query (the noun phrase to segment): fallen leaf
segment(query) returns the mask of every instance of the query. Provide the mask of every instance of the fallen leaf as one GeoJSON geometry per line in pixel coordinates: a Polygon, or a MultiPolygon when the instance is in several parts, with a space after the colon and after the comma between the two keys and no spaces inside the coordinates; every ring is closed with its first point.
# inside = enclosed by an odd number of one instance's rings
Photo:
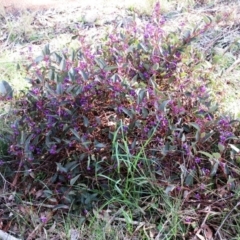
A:
{"type": "Polygon", "coordinates": [[[205,224],[202,226],[202,229],[206,240],[212,240],[213,238],[213,232],[209,226],[205,224]]]}

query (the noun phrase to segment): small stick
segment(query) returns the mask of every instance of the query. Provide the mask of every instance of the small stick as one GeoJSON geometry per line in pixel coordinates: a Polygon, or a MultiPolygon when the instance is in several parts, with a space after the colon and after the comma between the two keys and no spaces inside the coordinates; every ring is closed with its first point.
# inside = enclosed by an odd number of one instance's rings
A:
{"type": "Polygon", "coordinates": [[[18,238],[16,238],[5,232],[1,230],[0,231],[0,239],[5,240],[21,240],[18,238]]]}
{"type": "Polygon", "coordinates": [[[219,232],[222,227],[226,221],[227,219],[230,215],[240,204],[240,202],[238,202],[234,207],[227,215],[224,219],[221,224],[218,228],[215,234],[215,238],[216,236],[219,232]]]}
{"type": "Polygon", "coordinates": [[[49,208],[53,208],[57,206],[53,205],[39,203],[33,203],[25,201],[23,201],[21,202],[27,205],[33,206],[37,206],[49,208]]]}

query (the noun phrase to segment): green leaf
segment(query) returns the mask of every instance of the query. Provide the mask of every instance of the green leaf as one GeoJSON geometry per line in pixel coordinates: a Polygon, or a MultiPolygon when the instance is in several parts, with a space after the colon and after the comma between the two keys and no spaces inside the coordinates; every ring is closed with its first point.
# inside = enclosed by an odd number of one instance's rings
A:
{"type": "Polygon", "coordinates": [[[95,61],[100,68],[103,69],[107,66],[106,62],[102,59],[98,58],[95,58],[95,61]]]}
{"type": "Polygon", "coordinates": [[[202,151],[198,151],[198,153],[200,153],[210,158],[211,160],[213,157],[213,156],[207,152],[202,151]]]}
{"type": "Polygon", "coordinates": [[[219,159],[221,158],[221,154],[217,152],[213,153],[212,152],[212,156],[214,156],[214,158],[219,159]]]}
{"type": "Polygon", "coordinates": [[[107,146],[105,144],[101,143],[97,143],[93,145],[97,148],[105,148],[107,146]]]}
{"type": "Polygon", "coordinates": [[[61,143],[61,139],[59,138],[53,137],[53,138],[57,143],[61,143]]]}
{"type": "Polygon", "coordinates": [[[70,185],[73,186],[80,176],[82,174],[78,174],[78,175],[71,179],[70,181],[70,185]]]}
{"type": "Polygon", "coordinates": [[[70,131],[76,136],[79,141],[80,139],[80,137],[78,133],[75,129],[71,128],[70,131]]]}
{"type": "Polygon", "coordinates": [[[198,124],[193,122],[190,122],[189,125],[193,126],[196,130],[200,132],[200,128],[198,124]]]}
{"type": "Polygon", "coordinates": [[[53,211],[55,211],[59,209],[69,209],[69,206],[68,205],[60,204],[58,205],[56,205],[53,209],[53,211]]]}
{"type": "Polygon", "coordinates": [[[79,165],[79,162],[77,161],[70,161],[72,162],[68,162],[64,167],[69,171],[71,171],[79,165]]]}
{"type": "Polygon", "coordinates": [[[49,197],[53,196],[53,192],[50,190],[43,190],[44,196],[48,198],[51,198],[49,197]]]}
{"type": "Polygon", "coordinates": [[[17,71],[20,70],[20,66],[19,63],[17,63],[16,68],[17,71]]]}
{"type": "Polygon", "coordinates": [[[143,107],[142,110],[142,115],[145,119],[147,117],[149,113],[147,108],[143,107]]]}
{"type": "Polygon", "coordinates": [[[196,142],[198,142],[200,138],[200,132],[198,130],[195,135],[196,142]]]}
{"type": "Polygon", "coordinates": [[[66,67],[66,61],[63,57],[60,64],[60,66],[59,66],[61,71],[65,71],[66,67]]]}
{"type": "Polygon", "coordinates": [[[86,72],[82,70],[81,69],[80,73],[83,79],[86,81],[88,80],[88,76],[86,72]]]}
{"type": "Polygon", "coordinates": [[[57,87],[56,91],[58,95],[62,95],[63,93],[63,87],[62,83],[58,83],[57,86],[57,87]]]}
{"type": "Polygon", "coordinates": [[[26,133],[23,131],[21,131],[21,135],[20,142],[21,145],[24,145],[26,137],[26,133]]]}
{"type": "Polygon", "coordinates": [[[237,153],[239,153],[240,151],[240,149],[236,147],[236,146],[232,144],[228,144],[232,150],[233,150],[237,153]]]}
{"type": "Polygon", "coordinates": [[[133,118],[134,115],[131,111],[124,107],[122,107],[122,111],[128,116],[131,118],[133,118]]]}
{"type": "Polygon", "coordinates": [[[115,65],[113,66],[107,66],[103,69],[106,71],[110,71],[118,69],[119,68],[115,65]]]}
{"type": "Polygon", "coordinates": [[[62,166],[61,163],[56,163],[57,167],[57,171],[63,172],[66,173],[68,172],[67,169],[62,166]]]}
{"type": "Polygon", "coordinates": [[[75,59],[76,54],[74,50],[73,51],[72,49],[71,54],[70,60],[72,61],[76,60],[75,59]]]}
{"type": "Polygon", "coordinates": [[[170,193],[177,187],[174,185],[169,185],[169,187],[168,185],[164,191],[168,196],[169,194],[170,193]]]}
{"type": "Polygon", "coordinates": [[[221,153],[225,150],[225,146],[223,144],[219,143],[218,144],[218,148],[221,153]]]}
{"type": "Polygon", "coordinates": [[[142,102],[146,95],[146,90],[145,89],[141,89],[138,94],[137,103],[138,104],[142,103],[142,102]]]}
{"type": "Polygon", "coordinates": [[[187,176],[185,180],[185,184],[188,186],[192,186],[194,181],[195,173],[197,173],[193,170],[189,170],[191,171],[188,173],[187,172],[187,176]]]}
{"type": "Polygon", "coordinates": [[[75,71],[73,67],[69,69],[71,70],[68,71],[68,75],[71,81],[75,81],[75,71]]]}
{"type": "Polygon", "coordinates": [[[166,110],[166,108],[168,104],[171,100],[167,100],[165,101],[161,104],[159,108],[160,108],[161,111],[165,112],[166,110]]]}
{"type": "Polygon", "coordinates": [[[61,63],[62,59],[62,58],[59,54],[55,53],[54,52],[55,59],[56,57],[56,61],[59,65],[61,63]]]}
{"type": "Polygon", "coordinates": [[[152,70],[156,70],[155,71],[159,70],[159,65],[160,64],[156,63],[152,66],[152,70]]]}
{"type": "Polygon", "coordinates": [[[0,95],[4,97],[8,97],[12,98],[13,96],[13,90],[11,86],[10,87],[9,83],[4,80],[2,81],[0,81],[0,95]]]}
{"type": "Polygon", "coordinates": [[[121,195],[123,195],[122,191],[121,190],[116,183],[114,187],[117,192],[121,195]]]}
{"type": "Polygon", "coordinates": [[[26,139],[24,145],[24,150],[25,152],[29,152],[29,146],[33,136],[33,134],[30,134],[26,139]]]}
{"type": "Polygon", "coordinates": [[[202,137],[201,141],[204,142],[205,142],[216,133],[214,131],[210,131],[210,132],[204,135],[204,137],[202,137]]]}
{"type": "Polygon", "coordinates": [[[206,24],[211,24],[212,22],[212,18],[209,16],[205,15],[204,17],[203,15],[203,19],[206,24]]]}
{"type": "Polygon", "coordinates": [[[42,60],[43,62],[44,56],[37,56],[39,57],[35,58],[34,62],[37,64],[41,62],[42,60]]]}
{"type": "Polygon", "coordinates": [[[55,69],[53,68],[52,67],[49,71],[49,78],[50,80],[54,80],[55,78],[55,69]]]}
{"type": "Polygon", "coordinates": [[[83,116],[84,126],[87,127],[89,126],[89,121],[87,117],[83,116]]]}
{"type": "Polygon", "coordinates": [[[44,57],[46,55],[50,55],[50,53],[49,44],[47,44],[46,46],[45,44],[43,51],[42,50],[44,57]]]}
{"type": "Polygon", "coordinates": [[[75,35],[70,38],[73,40],[74,40],[78,38],[79,36],[80,35],[75,35]]]}
{"type": "Polygon", "coordinates": [[[146,52],[148,52],[148,49],[146,45],[142,43],[140,43],[139,45],[138,43],[138,48],[144,50],[146,52]]]}
{"type": "Polygon", "coordinates": [[[214,164],[210,174],[211,177],[215,176],[217,172],[219,164],[219,161],[216,161],[215,164],[214,164]]]}
{"type": "Polygon", "coordinates": [[[183,32],[183,37],[184,43],[186,43],[190,40],[191,36],[191,31],[189,30],[185,30],[187,31],[183,32]]]}

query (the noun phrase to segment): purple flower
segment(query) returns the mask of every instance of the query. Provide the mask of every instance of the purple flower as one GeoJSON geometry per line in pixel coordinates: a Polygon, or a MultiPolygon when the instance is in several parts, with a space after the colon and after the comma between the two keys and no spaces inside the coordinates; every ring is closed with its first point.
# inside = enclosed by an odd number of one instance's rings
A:
{"type": "Polygon", "coordinates": [[[123,112],[123,108],[124,107],[121,106],[117,107],[117,111],[118,113],[122,113],[123,112]]]}
{"type": "Polygon", "coordinates": [[[159,1],[158,1],[155,6],[154,9],[155,14],[159,15],[160,13],[160,5],[159,1]]]}
{"type": "Polygon", "coordinates": [[[202,160],[198,157],[197,158],[196,156],[195,161],[198,165],[201,161],[202,160]]]}
{"type": "Polygon", "coordinates": [[[179,57],[180,59],[181,53],[180,51],[176,51],[175,55],[178,59],[179,57]]]}
{"type": "Polygon", "coordinates": [[[195,198],[198,200],[202,199],[201,198],[200,194],[198,192],[196,195],[195,193],[195,198]]]}
{"type": "Polygon", "coordinates": [[[190,151],[189,147],[187,143],[184,143],[183,146],[183,148],[186,152],[188,155],[190,152],[190,151]]]}
{"type": "Polygon", "coordinates": [[[162,126],[164,127],[168,126],[168,120],[165,118],[163,118],[162,121],[162,126]]]}
{"type": "Polygon", "coordinates": [[[186,223],[191,223],[193,221],[191,219],[187,217],[185,220],[186,223]]]}
{"type": "Polygon", "coordinates": [[[162,17],[161,17],[159,21],[159,24],[163,25],[166,21],[166,19],[162,17]]]}
{"type": "Polygon", "coordinates": [[[30,151],[34,151],[35,147],[32,145],[30,145],[29,148],[30,151]]]}
{"type": "Polygon", "coordinates": [[[41,216],[40,219],[42,223],[46,223],[47,221],[47,217],[45,216],[41,216]]]}
{"type": "Polygon", "coordinates": [[[40,111],[43,107],[43,102],[41,101],[37,101],[36,104],[37,107],[40,111]]]}
{"type": "Polygon", "coordinates": [[[146,78],[149,78],[149,74],[146,72],[144,74],[143,72],[143,76],[146,78]]]}
{"type": "Polygon", "coordinates": [[[57,153],[56,148],[58,146],[54,145],[53,145],[50,150],[50,154],[56,154],[57,153]]]}
{"type": "Polygon", "coordinates": [[[149,128],[146,127],[143,129],[145,133],[149,132],[149,128]]]}
{"type": "Polygon", "coordinates": [[[224,144],[228,138],[234,136],[234,134],[228,131],[222,131],[224,132],[220,132],[220,143],[224,144]]]}
{"type": "Polygon", "coordinates": [[[226,141],[226,137],[224,135],[220,135],[220,143],[224,144],[226,141]]]}
{"type": "Polygon", "coordinates": [[[210,174],[210,170],[205,168],[202,168],[202,170],[203,174],[208,175],[210,174]]]}
{"type": "Polygon", "coordinates": [[[205,93],[206,91],[206,87],[205,86],[201,86],[199,89],[199,90],[201,93],[205,93]]]}
{"type": "Polygon", "coordinates": [[[34,88],[33,90],[32,88],[32,93],[36,95],[37,95],[41,92],[40,91],[38,88],[34,88]]]}
{"type": "Polygon", "coordinates": [[[218,124],[225,128],[229,127],[230,125],[229,120],[225,118],[221,118],[223,119],[219,120],[218,124]]]}
{"type": "Polygon", "coordinates": [[[40,148],[36,148],[36,150],[37,154],[41,154],[41,149],[40,148]]]}
{"type": "Polygon", "coordinates": [[[145,38],[149,38],[153,37],[155,33],[155,29],[153,24],[149,23],[148,23],[145,28],[144,35],[145,38]]]}
{"type": "Polygon", "coordinates": [[[177,186],[176,190],[179,191],[181,191],[181,186],[177,186]]]}
{"type": "Polygon", "coordinates": [[[136,95],[135,90],[131,89],[130,91],[130,95],[134,97],[136,95]]]}

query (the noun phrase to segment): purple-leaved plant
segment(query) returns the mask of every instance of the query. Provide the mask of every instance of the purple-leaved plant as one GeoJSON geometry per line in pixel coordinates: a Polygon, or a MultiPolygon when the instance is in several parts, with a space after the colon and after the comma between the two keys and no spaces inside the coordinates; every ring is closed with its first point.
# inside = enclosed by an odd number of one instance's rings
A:
{"type": "MultiPolygon", "coordinates": [[[[25,169],[31,168],[35,173],[45,171],[50,181],[48,188],[55,188],[55,184],[65,185],[70,188],[79,181],[90,186],[98,184],[93,175],[109,173],[124,180],[127,171],[125,163],[120,165],[118,155],[125,156],[126,152],[130,154],[132,159],[140,153],[141,157],[147,160],[137,164],[138,168],[152,170],[156,177],[163,176],[167,179],[171,179],[172,174],[181,175],[181,171],[179,167],[183,164],[193,174],[205,177],[210,175],[210,165],[206,152],[218,151],[223,159],[229,154],[227,147],[222,150],[216,150],[218,142],[226,146],[230,138],[235,136],[232,128],[230,119],[224,118],[219,119],[213,111],[210,97],[202,75],[198,78],[194,78],[182,56],[185,46],[198,34],[209,26],[196,30],[186,38],[182,37],[181,32],[168,34],[162,30],[165,22],[160,13],[160,7],[157,3],[151,20],[143,26],[131,21],[122,27],[115,27],[102,42],[100,47],[94,48],[82,35],[79,39],[78,59],[77,52],[64,50],[61,54],[50,51],[49,46],[44,47],[43,56],[32,62],[28,71],[30,78],[37,80],[38,84],[34,81],[31,89],[17,101],[14,113],[17,119],[12,126],[13,130],[9,152],[18,160],[18,165],[25,169]],[[175,40],[171,41],[174,34],[175,40]]],[[[183,183],[189,186],[193,181],[186,177],[183,183]]],[[[68,191],[63,189],[62,193],[68,191]]]]}

